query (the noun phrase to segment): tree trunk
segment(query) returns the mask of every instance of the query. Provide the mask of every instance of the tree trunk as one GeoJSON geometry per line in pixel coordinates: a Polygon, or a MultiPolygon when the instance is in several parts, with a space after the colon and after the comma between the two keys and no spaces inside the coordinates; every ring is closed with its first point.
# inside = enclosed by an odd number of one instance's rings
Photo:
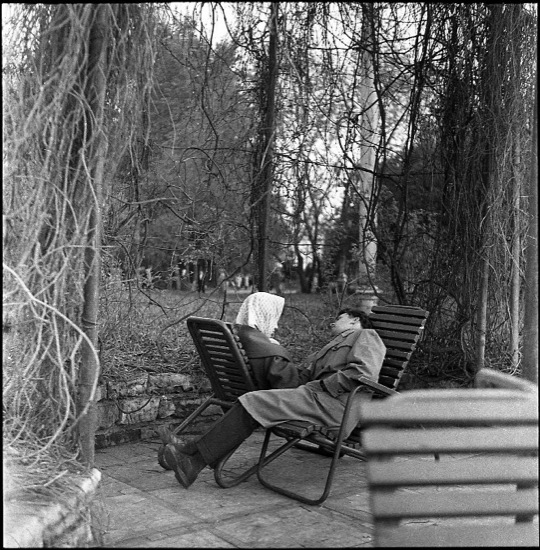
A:
{"type": "Polygon", "coordinates": [[[79,441],[82,461],[89,467],[94,467],[94,439],[97,422],[96,399],[96,390],[100,367],[97,352],[100,266],[101,224],[101,210],[103,195],[103,177],[107,146],[106,136],[103,127],[103,113],[105,100],[106,78],[107,31],[109,22],[110,5],[104,4],[94,4],[95,16],[89,39],[86,97],[88,103],[90,127],[89,132],[88,147],[82,154],[88,153],[91,165],[90,174],[92,179],[85,183],[92,187],[94,196],[87,206],[90,210],[89,232],[85,253],[85,271],[84,300],[82,315],[82,326],[93,346],[84,341],[82,345],[78,400],[79,416],[79,441]]]}
{"type": "MultiPolygon", "coordinates": [[[[510,312],[511,332],[510,351],[512,366],[515,370],[519,363],[519,338],[520,316],[520,268],[521,242],[519,230],[520,228],[520,198],[521,190],[519,173],[516,168],[512,191],[512,205],[513,228],[511,248],[512,267],[510,297],[510,312]]],[[[521,160],[521,156],[519,152],[519,136],[517,132],[513,135],[516,142],[516,149],[514,162],[515,166],[519,165],[521,160]]]]}
{"type": "MultiPolygon", "coordinates": [[[[513,370],[517,369],[520,362],[520,320],[521,315],[520,300],[521,278],[520,269],[522,253],[522,239],[520,231],[522,225],[521,194],[525,193],[522,172],[523,158],[521,144],[522,122],[523,105],[519,91],[522,80],[521,65],[522,45],[518,40],[512,39],[509,44],[512,50],[510,60],[513,86],[512,90],[511,113],[513,121],[510,125],[511,139],[514,143],[513,160],[512,215],[513,226],[512,230],[511,253],[512,270],[511,274],[510,311],[511,334],[510,341],[510,353],[513,370]]],[[[509,24],[511,29],[519,29],[519,21],[523,18],[522,6],[518,4],[510,8],[509,24]]]]}
{"type": "Polygon", "coordinates": [[[252,196],[252,204],[254,208],[254,231],[256,240],[255,253],[255,285],[258,291],[266,291],[268,286],[268,245],[269,237],[268,232],[273,174],[273,161],[275,130],[275,91],[277,76],[277,22],[279,3],[271,3],[270,34],[267,71],[263,71],[262,81],[261,114],[264,121],[259,137],[257,148],[254,185],[252,196]]]}
{"type": "Polygon", "coordinates": [[[525,300],[524,315],[522,373],[524,378],[538,384],[538,201],[538,187],[537,124],[537,83],[536,83],[532,138],[531,163],[528,203],[529,215],[529,223],[526,242],[525,290],[524,294],[525,300]]]}
{"type": "Polygon", "coordinates": [[[482,269],[480,282],[479,301],[477,323],[476,366],[476,372],[484,367],[485,359],[485,353],[487,326],[487,312],[488,296],[489,274],[489,259],[487,256],[487,248],[485,251],[486,256],[482,263],[482,269]]]}
{"type": "Polygon", "coordinates": [[[374,81],[374,69],[371,54],[374,44],[372,24],[374,6],[370,4],[363,4],[362,42],[364,49],[361,55],[360,64],[361,78],[359,88],[359,101],[362,114],[359,118],[360,124],[360,168],[357,172],[357,188],[360,195],[359,208],[359,285],[365,287],[372,281],[375,272],[376,250],[376,243],[372,233],[369,229],[370,217],[368,208],[372,192],[375,166],[377,137],[376,132],[378,124],[377,104],[377,96],[374,81]]]}

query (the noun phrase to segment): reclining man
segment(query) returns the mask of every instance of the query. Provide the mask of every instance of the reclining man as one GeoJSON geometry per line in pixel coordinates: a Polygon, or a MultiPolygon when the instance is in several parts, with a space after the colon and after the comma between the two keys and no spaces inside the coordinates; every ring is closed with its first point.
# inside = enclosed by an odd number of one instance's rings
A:
{"type": "MultiPolygon", "coordinates": [[[[195,441],[182,445],[174,441],[166,445],[164,455],[166,462],[175,472],[176,480],[187,489],[196,480],[199,473],[207,466],[213,467],[228,453],[237,447],[259,427],[269,428],[291,420],[307,421],[333,428],[340,426],[349,392],[359,385],[359,377],[366,376],[377,382],[386,350],[385,346],[365,313],[356,309],[349,308],[340,311],[336,319],[330,326],[334,338],[318,352],[309,357],[310,365],[307,369],[299,369],[299,386],[294,388],[259,390],[243,394],[237,403],[203,435],[195,441]]],[[[353,406],[346,430],[347,436],[360,420],[357,406],[353,406]]],[[[362,387],[354,398],[359,401],[371,398],[371,390],[362,387]]]]}

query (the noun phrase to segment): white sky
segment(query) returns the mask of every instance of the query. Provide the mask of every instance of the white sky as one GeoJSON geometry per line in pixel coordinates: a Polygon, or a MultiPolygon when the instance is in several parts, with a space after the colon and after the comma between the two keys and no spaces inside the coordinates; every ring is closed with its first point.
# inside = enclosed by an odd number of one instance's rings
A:
{"type": "Polygon", "coordinates": [[[229,3],[221,1],[220,6],[216,6],[212,10],[212,6],[206,2],[201,6],[201,2],[171,2],[170,6],[172,10],[182,14],[192,16],[196,21],[201,22],[207,37],[210,38],[210,34],[212,30],[212,21],[214,21],[214,27],[212,41],[214,44],[228,37],[228,33],[223,16],[223,11],[228,12],[227,17],[230,27],[234,17],[233,11],[229,3]]]}

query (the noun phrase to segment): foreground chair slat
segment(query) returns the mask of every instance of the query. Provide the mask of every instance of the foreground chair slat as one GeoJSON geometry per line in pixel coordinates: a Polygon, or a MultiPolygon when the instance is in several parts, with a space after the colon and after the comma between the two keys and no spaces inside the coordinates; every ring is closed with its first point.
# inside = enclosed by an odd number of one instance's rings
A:
{"type": "Polygon", "coordinates": [[[488,379],[495,383],[485,388],[454,390],[413,390],[388,399],[385,403],[365,403],[361,407],[365,428],[364,447],[368,460],[367,469],[371,509],[375,526],[375,542],[378,547],[401,546],[538,546],[538,396],[530,383],[521,384],[482,372],[477,385],[488,379]],[[436,462],[429,459],[432,452],[437,452],[441,459],[436,462]]]}
{"type": "Polygon", "coordinates": [[[433,527],[432,531],[427,534],[426,529],[411,529],[404,540],[402,528],[395,528],[389,527],[377,536],[377,547],[392,547],[396,548],[413,547],[497,547],[501,548],[514,546],[529,547],[538,546],[538,535],[531,531],[530,525],[506,524],[501,526],[489,525],[460,526],[457,536],[455,528],[442,526],[433,527]]]}

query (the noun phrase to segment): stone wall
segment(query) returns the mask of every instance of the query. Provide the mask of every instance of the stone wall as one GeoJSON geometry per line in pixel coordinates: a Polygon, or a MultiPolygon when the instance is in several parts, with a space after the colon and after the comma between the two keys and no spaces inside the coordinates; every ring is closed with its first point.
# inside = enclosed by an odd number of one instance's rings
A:
{"type": "MultiPolygon", "coordinates": [[[[156,428],[164,424],[172,429],[177,426],[202,403],[211,396],[210,382],[205,381],[202,387],[195,387],[191,375],[178,373],[142,373],[119,381],[108,381],[98,387],[98,424],[96,434],[96,448],[103,448],[108,446],[157,437],[156,428]]],[[[212,422],[222,414],[221,407],[209,406],[185,433],[187,435],[200,433],[212,422]]]]}

